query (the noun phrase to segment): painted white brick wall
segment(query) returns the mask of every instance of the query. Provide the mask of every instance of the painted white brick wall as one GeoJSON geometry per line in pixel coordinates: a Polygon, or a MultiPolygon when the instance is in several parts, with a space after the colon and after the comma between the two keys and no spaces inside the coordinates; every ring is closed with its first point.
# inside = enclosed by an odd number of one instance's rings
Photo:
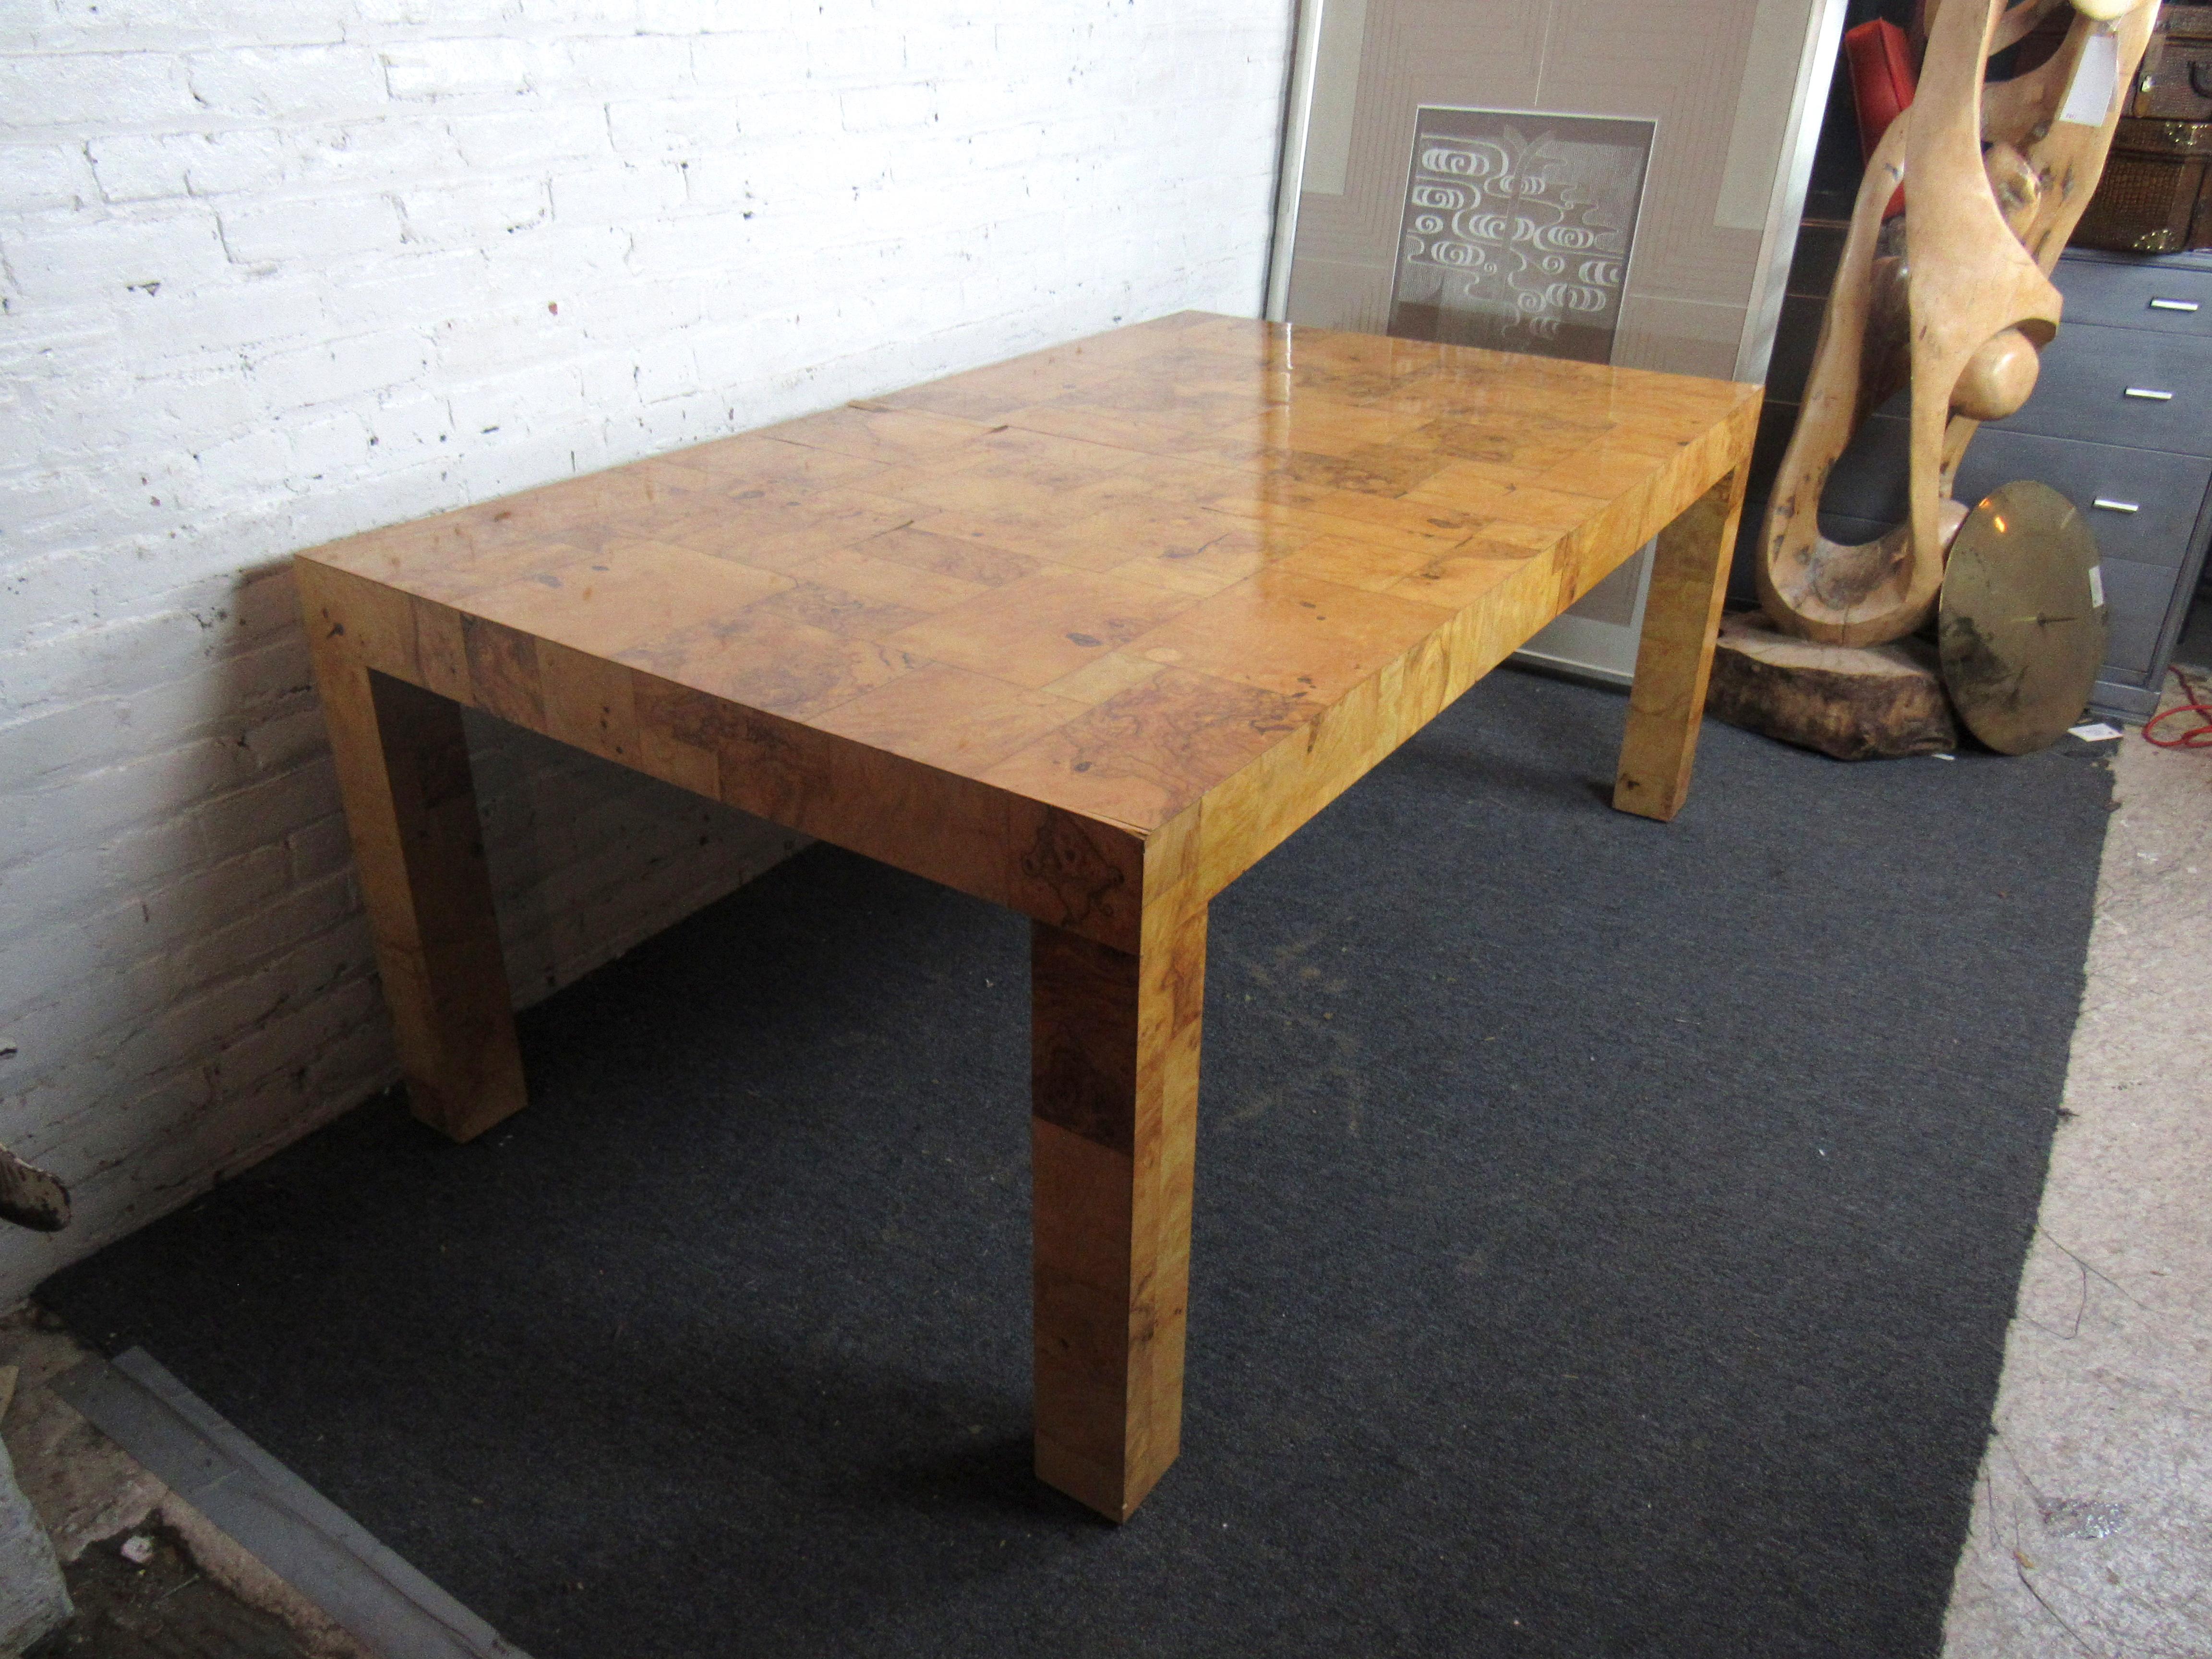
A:
{"type": "MultiPolygon", "coordinates": [[[[1290,0],[0,0],[0,1139],[70,1182],[79,1219],[52,1240],[0,1230],[0,1301],[386,1085],[395,1072],[286,566],[294,550],[709,438],[1186,306],[1252,313],[1261,294],[1290,0]]],[[[485,720],[473,728],[513,981],[525,1000],[565,982],[781,856],[781,833],[485,720]]]]}

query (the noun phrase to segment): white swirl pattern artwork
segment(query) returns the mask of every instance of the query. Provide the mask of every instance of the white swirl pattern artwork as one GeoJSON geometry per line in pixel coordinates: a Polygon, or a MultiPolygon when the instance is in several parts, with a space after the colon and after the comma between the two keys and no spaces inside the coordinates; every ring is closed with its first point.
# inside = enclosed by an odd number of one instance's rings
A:
{"type": "Polygon", "coordinates": [[[1389,329],[1391,335],[1599,362],[1609,362],[1654,131],[1649,120],[1425,107],[1419,108],[1389,329]]]}

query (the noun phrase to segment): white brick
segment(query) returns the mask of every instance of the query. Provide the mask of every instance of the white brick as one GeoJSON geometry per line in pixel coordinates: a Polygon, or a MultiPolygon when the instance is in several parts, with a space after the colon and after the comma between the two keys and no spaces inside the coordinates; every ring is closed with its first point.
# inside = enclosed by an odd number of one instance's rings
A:
{"type": "Polygon", "coordinates": [[[381,197],[298,198],[253,205],[225,205],[219,213],[223,243],[231,258],[241,264],[270,264],[289,260],[325,260],[334,255],[396,252],[403,236],[396,204],[381,197]]]}
{"type": "Polygon", "coordinates": [[[207,196],[270,185],[284,177],[286,154],[281,137],[270,131],[252,130],[176,135],[122,135],[94,140],[89,151],[102,192],[113,202],[187,194],[207,196]]]}
{"type": "Polygon", "coordinates": [[[532,43],[492,38],[428,40],[416,45],[387,48],[381,54],[386,84],[393,99],[420,100],[487,94],[521,94],[529,88],[532,70],[542,55],[532,43]]]}
{"type": "Polygon", "coordinates": [[[92,197],[96,188],[83,143],[20,143],[0,144],[0,213],[79,205],[92,197]]]}
{"type": "Polygon", "coordinates": [[[29,216],[0,246],[21,292],[29,298],[74,305],[126,305],[132,291],[151,295],[165,286],[174,288],[208,279],[222,270],[223,249],[213,216],[196,204],[132,210],[105,217],[75,214],[58,222],[52,214],[29,216]]]}
{"type": "Polygon", "coordinates": [[[597,105],[580,103],[514,110],[497,109],[454,115],[447,123],[463,161],[471,168],[543,167],[550,164],[598,160],[610,155],[611,146],[604,112],[597,105]]]}
{"type": "Polygon", "coordinates": [[[434,247],[480,246],[494,236],[514,236],[539,228],[550,210],[544,180],[533,178],[495,178],[458,181],[431,190],[407,192],[399,198],[408,243],[434,247]]]}
{"type": "Polygon", "coordinates": [[[291,450],[282,435],[273,429],[266,428],[240,433],[210,445],[198,453],[204,473],[218,489],[235,491],[241,488],[267,489],[285,476],[289,465],[291,450]]]}
{"type": "Polygon", "coordinates": [[[483,248],[434,249],[409,246],[398,257],[377,262],[340,284],[320,283],[322,332],[368,331],[391,325],[419,325],[422,319],[451,309],[458,298],[475,295],[485,287],[489,263],[483,248]]]}
{"type": "Polygon", "coordinates": [[[446,394],[402,394],[380,404],[369,418],[370,443],[392,455],[434,447],[451,441],[452,420],[446,394]]]}
{"type": "Polygon", "coordinates": [[[840,104],[845,127],[851,131],[876,131],[889,128],[915,129],[936,121],[938,97],[930,85],[904,84],[853,90],[841,94],[840,104]]]}
{"type": "Polygon", "coordinates": [[[289,449],[289,476],[295,479],[318,480],[331,472],[362,465],[368,459],[369,431],[361,416],[349,410],[334,413],[315,420],[279,422],[276,430],[289,449]]]}
{"type": "Polygon", "coordinates": [[[638,0],[517,0],[516,19],[525,26],[554,25],[587,30],[615,29],[628,33],[638,26],[638,0]]]}
{"type": "Polygon", "coordinates": [[[457,143],[444,124],[410,108],[397,115],[284,132],[288,155],[287,178],[295,184],[309,186],[363,189],[414,183],[460,170],[464,163],[457,143]]]}
{"type": "MultiPolygon", "coordinates": [[[[738,95],[750,92],[787,88],[803,82],[806,70],[806,48],[801,31],[755,27],[740,32],[702,35],[689,41],[692,77],[699,95],[738,95]]],[[[748,21],[755,21],[748,7],[748,21]]]]}
{"type": "Polygon", "coordinates": [[[392,25],[428,24],[454,29],[495,25],[518,16],[517,0],[358,0],[356,9],[363,21],[374,24],[392,25]]]}
{"type": "Polygon", "coordinates": [[[441,326],[433,337],[439,365],[459,374],[478,375],[512,368],[515,364],[544,359],[550,337],[562,325],[544,307],[532,305],[520,311],[487,313],[460,318],[441,326]]]}
{"type": "Polygon", "coordinates": [[[267,49],[240,48],[196,54],[185,60],[191,92],[198,103],[220,114],[236,117],[306,117],[323,120],[378,107],[386,100],[383,74],[375,53],[363,47],[311,46],[267,49]]]}
{"type": "Polygon", "coordinates": [[[641,218],[656,216],[684,202],[687,195],[687,171],[671,163],[628,165],[557,173],[551,180],[551,202],[556,219],[583,224],[610,225],[634,223],[641,218]]]}
{"type": "Polygon", "coordinates": [[[738,141],[738,102],[726,97],[619,101],[608,106],[608,118],[614,148],[626,161],[644,161],[660,156],[689,155],[729,146],[738,141]]]}
{"type": "Polygon", "coordinates": [[[428,361],[428,344],[422,336],[410,331],[389,331],[274,354],[255,361],[251,367],[252,381],[270,408],[279,410],[310,406],[411,382],[428,361]]]}
{"type": "MultiPolygon", "coordinates": [[[[638,27],[654,33],[688,34],[728,27],[732,9],[726,0],[637,0],[638,27]]],[[[787,0],[748,0],[744,10],[745,23],[753,29],[780,27],[787,20],[789,9],[787,0]]]]}
{"type": "Polygon", "coordinates": [[[662,100],[696,95],[691,85],[692,54],[690,42],[667,36],[631,33],[574,40],[562,48],[557,70],[549,66],[539,72],[536,83],[573,95],[662,100]]]}
{"type": "Polygon", "coordinates": [[[25,55],[0,58],[0,122],[16,128],[69,126],[85,130],[104,124],[152,121],[191,114],[196,108],[180,61],[165,53],[148,52],[25,55]]]}
{"type": "MultiPolygon", "coordinates": [[[[10,312],[0,347],[0,1023],[35,1043],[1,1073],[0,1141],[51,1152],[78,1188],[78,1251],[154,1215],[391,1079],[393,1066],[286,563],[294,550],[869,393],[1184,304],[1249,308],[1264,263],[1285,22],[1280,0],[1061,0],[981,12],[937,0],[319,0],[276,10],[246,0],[52,0],[22,43],[72,50],[0,57],[0,232],[10,312]]],[[[470,720],[503,933],[519,996],[540,995],[781,855],[793,839],[492,722],[470,720]]],[[[0,1237],[0,1297],[65,1258],[29,1236],[0,1237]]]]}
{"type": "MultiPolygon", "coordinates": [[[[464,441],[502,432],[515,433],[534,429],[540,410],[569,410],[580,399],[580,377],[574,365],[553,362],[453,389],[448,399],[455,431],[464,441]]],[[[495,447],[506,450],[512,446],[502,444],[495,447]]]]}

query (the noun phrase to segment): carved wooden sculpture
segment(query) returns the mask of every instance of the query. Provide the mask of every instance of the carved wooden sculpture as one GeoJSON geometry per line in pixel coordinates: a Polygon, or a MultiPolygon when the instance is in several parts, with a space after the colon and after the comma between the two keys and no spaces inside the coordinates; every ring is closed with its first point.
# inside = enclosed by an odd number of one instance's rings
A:
{"type": "Polygon", "coordinates": [[[1820,338],[1803,410],[1776,480],[1757,571],[1765,611],[1785,633],[1844,645],[1875,645],[1905,636],[1929,619],[1942,581],[1946,549],[1967,510],[1950,496],[1960,463],[1978,423],[2015,412],[2034,387],[2040,349],[2055,334],[2063,301],[2048,275],[2096,187],[2122,103],[2149,37],[2156,0],[2071,0],[2075,14],[2060,49],[2043,64],[2009,81],[1984,85],[1988,57],[2016,42],[2066,0],[1931,0],[1923,15],[1929,40],[1916,100],[1886,131],[1868,164],[1820,338]],[[1820,534],[1817,507],[1829,474],[1867,416],[1904,386],[1911,388],[1908,519],[1874,542],[1843,546],[1820,534]],[[1894,229],[1884,234],[1884,213],[1901,180],[1908,191],[1900,258],[1894,229]]]}

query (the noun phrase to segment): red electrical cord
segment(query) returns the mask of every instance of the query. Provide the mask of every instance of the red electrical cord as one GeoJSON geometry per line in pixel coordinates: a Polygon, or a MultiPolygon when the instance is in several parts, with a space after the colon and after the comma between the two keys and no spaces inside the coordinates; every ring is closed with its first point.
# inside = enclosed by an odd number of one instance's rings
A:
{"type": "Polygon", "coordinates": [[[2212,703],[2193,700],[2201,696],[2212,696],[2212,691],[2200,690],[2178,666],[2169,666],[2169,671],[2181,684],[2185,696],[2191,699],[2161,711],[2145,724],[2142,731],[2144,739],[2155,746],[2171,749],[2212,750],[2212,703]],[[2169,719],[2184,714],[2200,716],[2200,723],[2170,737],[2156,736],[2156,728],[2169,719]]]}

